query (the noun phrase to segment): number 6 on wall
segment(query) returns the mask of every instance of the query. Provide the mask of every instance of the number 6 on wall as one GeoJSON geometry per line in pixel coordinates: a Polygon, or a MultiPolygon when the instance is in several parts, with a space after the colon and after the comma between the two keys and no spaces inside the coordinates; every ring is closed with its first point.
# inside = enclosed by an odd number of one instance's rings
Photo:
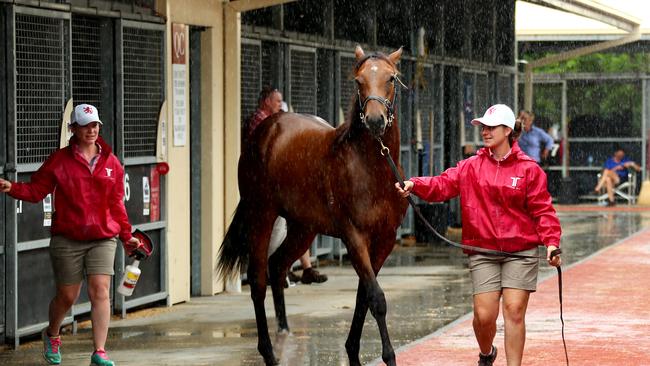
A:
{"type": "Polygon", "coordinates": [[[129,201],[130,197],[130,192],[129,177],[128,173],[125,173],[124,178],[124,199],[125,201],[129,201]]]}

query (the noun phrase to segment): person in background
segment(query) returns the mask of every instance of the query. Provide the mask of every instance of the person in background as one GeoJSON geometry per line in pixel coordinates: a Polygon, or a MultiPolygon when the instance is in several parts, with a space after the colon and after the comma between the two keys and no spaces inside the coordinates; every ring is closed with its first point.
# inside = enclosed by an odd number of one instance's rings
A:
{"type": "Polygon", "coordinates": [[[604,164],[604,168],[602,172],[601,177],[594,189],[595,194],[599,194],[602,188],[605,187],[608,195],[608,201],[607,205],[611,206],[615,205],[614,188],[621,183],[627,181],[628,177],[627,169],[631,168],[639,172],[642,168],[633,161],[629,159],[625,156],[625,152],[623,148],[617,148],[613,156],[608,159],[604,164]]]}
{"type": "Polygon", "coordinates": [[[489,108],[483,117],[472,120],[472,124],[479,126],[485,147],[479,150],[476,155],[464,160],[436,177],[415,177],[405,182],[404,189],[395,184],[398,193],[405,197],[412,193],[425,200],[441,202],[460,195],[463,225],[462,244],[517,254],[531,257],[523,258],[489,255],[467,251],[472,282],[474,311],[473,327],[479,347],[479,366],[492,366],[497,356],[497,349],[493,344],[501,300],[505,325],[505,351],[508,366],[521,366],[526,335],[525,316],[530,294],[536,290],[539,263],[536,257],[540,244],[546,247],[548,264],[559,267],[561,261],[560,256],[549,256],[560,245],[561,227],[547,189],[546,175],[538,164],[520,150],[516,140],[522,128],[520,121],[516,121],[512,110],[506,105],[498,104],[489,108]]]}
{"type": "MultiPolygon", "coordinates": [[[[246,137],[245,142],[249,140],[252,135],[254,130],[268,117],[276,113],[284,112],[285,103],[283,101],[282,94],[276,89],[266,85],[261,91],[258,100],[258,109],[249,117],[244,133],[246,137]]],[[[303,271],[301,276],[296,275],[293,271],[288,271],[288,280],[291,282],[301,282],[305,284],[320,283],[327,281],[327,276],[312,268],[310,257],[310,251],[308,250],[300,257],[300,261],[303,271]]],[[[269,250],[269,255],[282,244],[287,234],[286,225],[286,221],[283,217],[278,217],[274,225],[270,241],[269,250]]]]}
{"type": "Polygon", "coordinates": [[[535,160],[539,164],[541,164],[547,160],[554,144],[553,138],[542,129],[534,125],[534,119],[535,117],[533,113],[522,109],[519,113],[518,118],[523,123],[523,130],[519,138],[518,143],[522,151],[527,155],[535,160]]]}
{"type": "Polygon", "coordinates": [[[105,350],[110,318],[110,297],[109,292],[118,235],[129,255],[142,244],[133,236],[123,200],[124,192],[124,171],[122,165],[106,143],[98,134],[102,125],[96,108],[88,104],[79,104],[72,112],[70,128],[73,134],[67,147],[55,151],[31,177],[31,182],[11,182],[0,178],[0,190],[17,199],[37,203],[53,192],[55,209],[52,222],[49,251],[56,284],[56,294],[49,304],[49,323],[42,333],[44,348],[43,355],[48,364],[61,364],[61,345],[60,328],[66,314],[78,298],[84,277],[87,281],[88,293],[91,304],[92,336],[95,349],[91,356],[90,366],[113,366],[114,362],[109,359],[105,350]]]}

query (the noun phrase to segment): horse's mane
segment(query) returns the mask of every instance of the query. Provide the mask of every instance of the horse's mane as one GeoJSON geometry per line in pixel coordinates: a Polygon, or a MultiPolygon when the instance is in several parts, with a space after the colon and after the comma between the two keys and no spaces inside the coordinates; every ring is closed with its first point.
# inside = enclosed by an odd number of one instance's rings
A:
{"type": "MultiPolygon", "coordinates": [[[[360,110],[358,93],[353,93],[350,101],[351,105],[346,115],[345,122],[338,127],[337,130],[335,142],[335,147],[364,128],[360,123],[356,123],[359,119],[360,110]]],[[[369,59],[379,59],[385,61],[397,70],[398,75],[399,73],[397,66],[384,53],[379,52],[367,54],[356,62],[352,71],[350,80],[355,75],[363,64],[369,59]]]]}

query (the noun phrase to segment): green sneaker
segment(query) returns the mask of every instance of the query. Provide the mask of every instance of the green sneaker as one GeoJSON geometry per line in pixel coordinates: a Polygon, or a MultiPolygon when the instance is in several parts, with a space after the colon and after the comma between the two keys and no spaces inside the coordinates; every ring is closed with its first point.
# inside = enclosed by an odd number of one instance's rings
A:
{"type": "Polygon", "coordinates": [[[109,359],[105,351],[106,350],[100,349],[102,350],[96,350],[93,354],[92,353],[90,366],[115,366],[115,363],[109,359]]]}
{"type": "Polygon", "coordinates": [[[60,336],[50,337],[47,333],[47,328],[42,333],[42,338],[44,346],[43,356],[46,361],[51,365],[59,365],[61,362],[61,355],[60,351],[61,341],[60,336]]]}

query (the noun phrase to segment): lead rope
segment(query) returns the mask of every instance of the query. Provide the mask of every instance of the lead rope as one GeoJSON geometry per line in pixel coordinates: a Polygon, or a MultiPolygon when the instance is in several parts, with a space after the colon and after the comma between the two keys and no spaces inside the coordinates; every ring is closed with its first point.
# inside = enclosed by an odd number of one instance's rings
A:
{"type": "MultiPolygon", "coordinates": [[[[423,224],[433,233],[439,238],[452,246],[467,250],[490,255],[502,256],[514,258],[528,258],[547,259],[536,255],[524,255],[488,249],[466,245],[452,241],[441,235],[424,217],[409,194],[406,198],[416,214],[423,224]]],[[[564,330],[565,326],[563,318],[562,283],[562,277],[561,266],[556,267],[558,275],[558,288],[559,294],[560,316],[562,326],[561,331],[562,339],[566,361],[566,365],[569,366],[569,361],[565,338],[564,330]]],[[[390,154],[389,148],[384,145],[382,140],[378,138],[378,140],[381,145],[381,153],[387,160],[395,178],[403,189],[405,184],[390,154]]],[[[551,259],[561,253],[561,249],[558,248],[552,251],[550,255],[551,259]]]]}
{"type": "Polygon", "coordinates": [[[561,267],[559,266],[555,268],[557,268],[558,278],[559,303],[560,305],[560,318],[562,326],[561,331],[562,339],[566,361],[566,365],[569,366],[569,361],[566,343],[565,338],[565,325],[563,317],[563,310],[562,287],[562,274],[561,267]]]}

